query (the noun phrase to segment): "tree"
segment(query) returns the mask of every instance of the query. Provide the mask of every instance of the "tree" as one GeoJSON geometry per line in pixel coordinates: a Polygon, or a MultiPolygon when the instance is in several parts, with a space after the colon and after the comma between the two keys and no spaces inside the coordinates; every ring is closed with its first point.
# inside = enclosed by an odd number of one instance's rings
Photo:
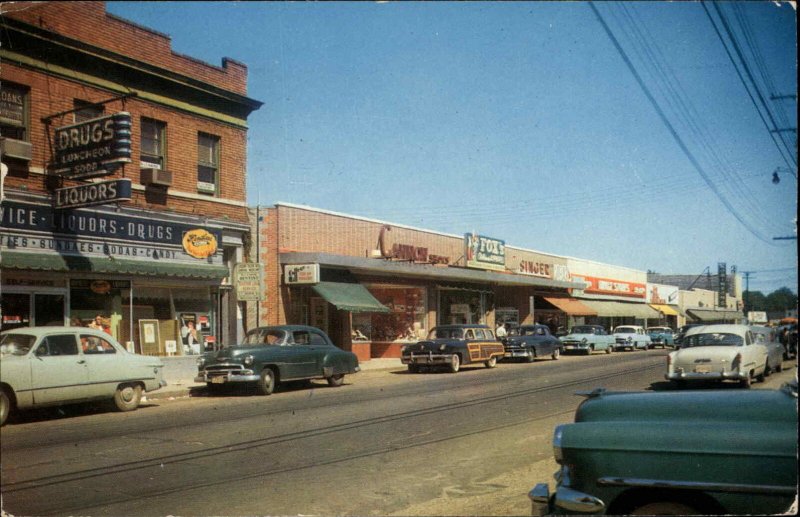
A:
{"type": "Polygon", "coordinates": [[[769,312],[783,312],[789,309],[797,308],[798,298],[788,287],[783,287],[769,294],[766,298],[766,310],[769,312]]]}
{"type": "Polygon", "coordinates": [[[744,302],[746,306],[746,311],[767,311],[767,305],[766,296],[762,292],[758,291],[750,291],[743,294],[744,298],[744,302]]]}

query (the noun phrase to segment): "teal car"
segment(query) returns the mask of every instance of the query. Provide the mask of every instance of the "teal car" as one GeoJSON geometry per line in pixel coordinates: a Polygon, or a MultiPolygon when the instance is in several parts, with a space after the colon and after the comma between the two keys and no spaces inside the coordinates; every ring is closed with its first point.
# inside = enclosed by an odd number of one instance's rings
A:
{"type": "Polygon", "coordinates": [[[258,327],[248,332],[243,343],[205,354],[198,359],[198,372],[194,382],[205,383],[211,390],[227,385],[253,384],[262,395],[271,395],[278,384],[289,381],[325,379],[331,387],[342,386],[345,375],[361,371],[355,353],[338,349],[324,331],[314,327],[297,325],[278,326],[258,327]]]}
{"type": "Polygon", "coordinates": [[[604,327],[597,325],[579,325],[572,328],[569,334],[560,338],[562,344],[565,352],[576,352],[588,355],[595,351],[604,351],[610,354],[614,348],[615,340],[614,336],[607,333],[604,327]]]}
{"type": "Polygon", "coordinates": [[[18,410],[102,400],[113,401],[119,411],[132,411],[138,407],[144,393],[154,391],[166,386],[163,376],[164,363],[158,358],[130,353],[110,335],[102,331],[81,327],[48,326],[12,329],[0,334],[0,424],[4,424],[11,413],[18,410]]]}
{"type": "Polygon", "coordinates": [[[553,493],[546,483],[537,484],[529,493],[533,515],[558,514],[612,514],[616,515],[775,514],[786,512],[796,499],[798,486],[797,469],[797,381],[778,390],[731,390],[663,392],[609,393],[601,389],[588,394],[576,411],[575,422],[556,427],[553,440],[554,456],[560,467],[553,493]]]}
{"type": "Polygon", "coordinates": [[[669,327],[649,327],[647,331],[651,339],[651,343],[649,348],[661,347],[662,349],[667,347],[674,348],[675,344],[675,335],[673,329],[669,327]]]}

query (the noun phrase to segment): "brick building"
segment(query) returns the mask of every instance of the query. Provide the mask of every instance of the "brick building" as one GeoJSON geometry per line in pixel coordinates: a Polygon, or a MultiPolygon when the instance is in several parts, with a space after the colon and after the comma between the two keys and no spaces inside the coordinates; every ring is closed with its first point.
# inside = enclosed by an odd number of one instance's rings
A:
{"type": "Polygon", "coordinates": [[[226,57],[218,67],[172,51],[170,37],[106,13],[105,2],[19,2],[3,6],[0,54],[0,149],[5,175],[0,254],[2,269],[2,328],[84,322],[100,313],[114,336],[143,354],[165,354],[186,352],[200,349],[180,346],[182,324],[194,320],[205,343],[238,341],[242,326],[239,307],[230,285],[232,267],[244,257],[250,234],[245,192],[247,117],[263,103],[247,97],[247,66],[226,57]],[[142,321],[158,332],[139,335],[142,321]]]}
{"type": "Polygon", "coordinates": [[[567,318],[597,314],[569,296],[569,291],[585,285],[571,281],[565,258],[509,246],[502,241],[481,236],[453,235],[286,203],[255,209],[254,218],[258,260],[264,267],[266,299],[257,309],[258,324],[308,324],[325,330],[337,344],[356,353],[362,361],[374,357],[399,357],[402,345],[425,336],[436,325],[448,323],[484,323],[493,327],[500,321],[513,325],[537,322],[548,323],[553,329],[568,324],[567,318]],[[471,243],[479,240],[487,248],[473,253],[471,243]]]}

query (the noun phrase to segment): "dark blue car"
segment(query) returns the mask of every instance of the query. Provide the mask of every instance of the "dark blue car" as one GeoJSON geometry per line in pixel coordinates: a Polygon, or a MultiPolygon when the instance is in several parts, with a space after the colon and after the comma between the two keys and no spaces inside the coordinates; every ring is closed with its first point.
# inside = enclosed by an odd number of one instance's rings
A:
{"type": "Polygon", "coordinates": [[[507,359],[515,359],[522,358],[528,362],[532,362],[536,359],[549,357],[555,360],[559,358],[563,346],[559,339],[552,334],[546,325],[536,324],[531,325],[522,325],[510,335],[502,339],[505,351],[504,357],[507,359]]]}

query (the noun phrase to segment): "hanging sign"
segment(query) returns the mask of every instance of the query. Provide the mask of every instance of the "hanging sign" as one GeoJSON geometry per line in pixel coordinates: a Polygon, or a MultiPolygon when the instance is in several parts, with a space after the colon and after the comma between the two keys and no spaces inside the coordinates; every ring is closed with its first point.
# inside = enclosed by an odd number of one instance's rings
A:
{"type": "Polygon", "coordinates": [[[130,201],[132,189],[130,179],[119,179],[57,189],[54,192],[54,208],[59,209],[63,209],[90,206],[123,201],[130,201]]]}
{"type": "Polygon", "coordinates": [[[55,154],[53,166],[54,173],[70,179],[78,179],[109,175],[122,164],[131,162],[131,115],[125,111],[114,114],[85,121],[67,126],[56,128],[54,132],[54,140],[55,154]]]}

